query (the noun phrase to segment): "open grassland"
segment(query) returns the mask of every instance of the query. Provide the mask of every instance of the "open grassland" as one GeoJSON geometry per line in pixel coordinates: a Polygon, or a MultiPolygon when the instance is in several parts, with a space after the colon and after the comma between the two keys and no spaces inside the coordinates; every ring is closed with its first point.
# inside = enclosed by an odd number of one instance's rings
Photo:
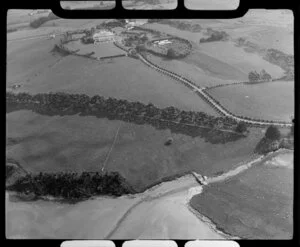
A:
{"type": "Polygon", "coordinates": [[[102,57],[118,55],[126,53],[124,51],[118,48],[112,43],[103,43],[96,45],[92,43],[93,44],[84,44],[79,40],[76,41],[72,41],[65,44],[65,47],[70,50],[75,51],[79,49],[81,49],[76,53],[79,54],[85,54],[89,53],[94,52],[93,57],[98,57],[96,58],[102,57]]]}
{"type": "MultiPolygon", "coordinates": [[[[251,33],[251,28],[243,31],[243,28],[238,26],[234,23],[231,24],[223,20],[221,23],[214,24],[216,29],[222,31],[228,31],[231,38],[231,33],[236,25],[239,33],[228,41],[209,42],[199,44],[199,40],[204,37],[202,31],[198,32],[193,32],[176,28],[169,25],[156,23],[146,24],[145,27],[157,30],[189,40],[193,45],[193,50],[190,55],[183,59],[174,61],[170,60],[159,61],[161,58],[154,58],[160,63],[168,67],[176,69],[182,73],[180,74],[194,74],[194,79],[200,78],[217,81],[219,80],[218,84],[222,84],[221,80],[239,80],[244,81],[248,80],[248,73],[253,70],[260,70],[264,69],[271,74],[273,78],[277,78],[283,76],[284,72],[281,68],[264,60],[262,54],[252,53],[246,52],[243,47],[237,47],[234,40],[243,37],[248,40],[248,36],[244,37],[244,32],[251,33]],[[202,76],[207,76],[206,78],[202,76]]],[[[254,51],[266,47],[258,41],[255,41],[258,48],[254,51]]],[[[201,24],[201,20],[196,20],[191,23],[194,24],[201,24]]],[[[258,32],[258,30],[264,30],[264,27],[255,28],[254,32],[258,32]]],[[[288,36],[287,40],[292,40],[292,36],[288,36]]],[[[212,81],[209,85],[215,85],[212,81]]],[[[182,22],[188,23],[186,20],[182,22]]]]}
{"type": "Polygon", "coordinates": [[[201,213],[211,219],[218,227],[228,233],[242,238],[257,239],[291,239],[293,234],[293,152],[283,153],[274,158],[250,169],[243,173],[224,182],[212,184],[204,188],[202,193],[194,197],[191,201],[191,205],[201,213]]]}
{"type": "Polygon", "coordinates": [[[62,58],[58,56],[53,56],[50,52],[53,48],[56,41],[55,40],[35,39],[33,40],[17,41],[13,42],[9,42],[7,46],[7,86],[10,86],[16,83],[26,84],[32,77],[36,76],[41,73],[45,72],[50,67],[62,58]]]}
{"type": "Polygon", "coordinates": [[[194,50],[191,54],[184,59],[186,63],[200,68],[210,75],[210,76],[219,78],[225,80],[243,80],[247,79],[247,74],[242,71],[238,68],[230,64],[218,59],[204,53],[198,50],[194,50]]]}
{"type": "Polygon", "coordinates": [[[151,54],[147,54],[147,59],[157,65],[169,71],[171,71],[184,77],[194,82],[194,83],[200,87],[207,87],[217,85],[224,84],[232,82],[231,80],[223,80],[216,77],[213,77],[210,73],[199,67],[195,65],[189,64],[185,62],[185,59],[165,59],[151,54]]]}
{"type": "Polygon", "coordinates": [[[270,82],[253,84],[245,84],[233,85],[211,89],[207,91],[211,96],[220,102],[225,108],[238,115],[246,116],[258,119],[272,120],[289,121],[294,114],[294,81],[274,81],[270,82]]]}
{"type": "Polygon", "coordinates": [[[41,26],[42,28],[49,27],[64,28],[75,29],[91,28],[89,27],[95,26],[103,22],[108,19],[55,19],[57,20],[52,20],[45,23],[41,26]]]}
{"type": "Polygon", "coordinates": [[[89,116],[44,116],[25,110],[7,113],[6,135],[11,141],[6,151],[7,157],[19,161],[22,166],[29,171],[36,172],[42,171],[46,172],[65,171],[100,171],[106,159],[106,171],[119,171],[135,189],[140,190],[167,177],[182,173],[190,170],[194,170],[202,174],[209,175],[231,169],[243,160],[248,159],[262,135],[261,131],[252,129],[248,137],[223,144],[213,144],[200,137],[193,137],[182,134],[171,133],[169,129],[159,130],[149,125],[139,125],[89,116]],[[106,156],[110,149],[119,127],[119,133],[109,157],[106,156]],[[164,146],[165,141],[172,136],[173,140],[172,146],[164,146]]]}
{"type": "Polygon", "coordinates": [[[274,78],[279,78],[283,76],[284,72],[280,67],[270,63],[262,58],[260,55],[253,53],[248,53],[242,49],[235,46],[233,42],[229,41],[227,42],[218,42],[202,43],[200,47],[200,51],[211,57],[215,58],[227,64],[232,66],[246,75],[246,80],[248,80],[248,73],[255,70],[260,71],[264,69],[274,78]]]}
{"type": "MultiPolygon", "coordinates": [[[[7,13],[7,25],[9,26],[15,24],[25,23],[29,24],[31,20],[33,20],[43,16],[47,16],[49,14],[48,12],[40,13],[35,13],[35,14],[31,16],[28,14],[32,12],[32,10],[22,9],[9,9],[7,13]]],[[[43,10],[38,10],[41,11],[43,10]]]]}
{"type": "Polygon", "coordinates": [[[145,103],[151,103],[160,107],[173,106],[185,110],[190,110],[203,111],[209,114],[217,114],[214,110],[195,94],[182,84],[163,75],[149,68],[139,61],[131,58],[125,57],[118,58],[108,62],[96,61],[85,58],[73,56],[67,56],[54,66],[42,74],[33,78],[28,82],[21,89],[30,93],[54,92],[83,93],[92,96],[98,94],[107,97],[113,97],[121,99],[127,99],[131,101],[139,101],[145,103]]]}

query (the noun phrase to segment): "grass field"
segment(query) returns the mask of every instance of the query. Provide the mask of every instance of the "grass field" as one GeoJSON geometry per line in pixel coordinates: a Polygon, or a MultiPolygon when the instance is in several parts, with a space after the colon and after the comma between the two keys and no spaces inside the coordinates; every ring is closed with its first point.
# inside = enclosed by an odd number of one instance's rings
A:
{"type": "Polygon", "coordinates": [[[67,49],[74,50],[74,51],[79,49],[81,50],[76,53],[81,54],[86,54],[91,52],[95,52],[95,54],[93,54],[93,57],[97,57],[97,58],[101,57],[118,55],[123,54],[125,54],[126,53],[122,50],[118,48],[112,43],[102,43],[97,45],[91,44],[84,44],[79,40],[77,41],[72,41],[66,44],[65,45],[67,49]]]}
{"type": "Polygon", "coordinates": [[[169,60],[156,56],[150,54],[147,56],[149,60],[163,68],[169,71],[171,71],[183,76],[184,77],[192,81],[201,87],[213,86],[216,85],[229,83],[232,81],[230,80],[223,80],[219,78],[215,77],[213,77],[210,73],[199,67],[195,65],[186,63],[184,59],[177,59],[169,60]]]}
{"type": "Polygon", "coordinates": [[[255,70],[260,71],[264,69],[274,78],[279,78],[284,75],[284,71],[278,66],[272,64],[263,59],[262,57],[257,54],[245,52],[242,48],[236,47],[233,42],[227,41],[229,42],[220,42],[202,43],[200,46],[200,51],[211,57],[215,58],[227,64],[232,66],[246,75],[245,79],[248,80],[248,73],[255,70]]]}
{"type": "MultiPolygon", "coordinates": [[[[147,186],[158,181],[162,178],[174,175],[189,170],[194,170],[205,175],[209,175],[228,170],[236,166],[236,164],[249,157],[263,134],[258,130],[252,130],[249,137],[224,144],[213,144],[200,137],[191,137],[186,135],[171,133],[169,129],[159,130],[147,125],[138,125],[122,122],[116,143],[106,164],[106,170],[111,171],[119,171],[137,189],[142,189],[147,186]],[[165,142],[171,136],[174,140],[172,146],[164,146],[165,142]]],[[[43,171],[53,172],[58,171],[86,170],[91,171],[100,171],[104,161],[113,141],[115,134],[121,123],[120,121],[103,119],[90,116],[43,116],[26,110],[7,113],[6,132],[7,138],[17,141],[6,147],[7,157],[13,158],[30,171],[36,172],[43,171]]]]}
{"type": "Polygon", "coordinates": [[[141,62],[132,58],[124,57],[114,59],[110,62],[95,61],[85,58],[73,56],[67,56],[54,66],[43,73],[33,78],[24,85],[20,90],[26,91],[34,94],[41,92],[59,91],[71,93],[84,93],[92,96],[98,94],[107,97],[114,97],[131,101],[138,101],[146,103],[150,102],[160,107],[174,106],[180,109],[202,111],[212,114],[217,114],[214,110],[199,97],[182,84],[163,75],[146,66],[141,62]]]}
{"type": "Polygon", "coordinates": [[[201,194],[193,197],[190,204],[202,214],[210,218],[220,228],[231,234],[242,238],[259,239],[291,239],[293,232],[293,152],[285,154],[281,154],[265,163],[252,168],[245,172],[224,182],[212,184],[206,187],[201,194]]]}
{"type": "Polygon", "coordinates": [[[275,81],[273,82],[252,84],[242,84],[216,88],[209,90],[209,93],[224,106],[232,112],[239,115],[248,116],[253,118],[275,120],[290,121],[290,117],[294,115],[294,81],[275,81]]]}

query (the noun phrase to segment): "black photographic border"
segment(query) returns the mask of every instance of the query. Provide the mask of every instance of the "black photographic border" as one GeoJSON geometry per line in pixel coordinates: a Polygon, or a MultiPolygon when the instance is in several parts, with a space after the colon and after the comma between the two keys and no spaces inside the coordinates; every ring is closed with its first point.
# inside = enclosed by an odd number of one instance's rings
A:
{"type": "MultiPolygon", "coordinates": [[[[107,10],[63,10],[60,5],[60,0],[34,1],[20,1],[14,0],[12,1],[4,1],[2,9],[2,14],[0,15],[2,26],[2,31],[5,35],[7,41],[6,29],[7,17],[7,11],[10,9],[51,9],[54,14],[62,18],[73,19],[91,19],[124,18],[147,19],[151,18],[168,19],[228,19],[242,17],[250,9],[289,9],[293,11],[294,17],[294,48],[295,70],[295,112],[294,116],[295,132],[294,146],[295,144],[294,157],[294,204],[293,213],[294,221],[293,238],[289,240],[235,240],[241,247],[254,246],[259,247],[260,245],[264,246],[268,245],[273,247],[286,246],[300,246],[299,229],[300,216],[299,211],[300,207],[299,202],[299,181],[296,176],[300,174],[300,169],[296,164],[300,164],[297,151],[298,147],[299,125],[299,100],[297,97],[299,90],[299,60],[298,60],[300,41],[299,37],[300,25],[300,1],[286,0],[282,1],[252,0],[240,0],[240,6],[235,10],[195,10],[187,9],[184,4],[184,0],[178,0],[177,8],[172,10],[130,10],[122,8],[122,0],[115,0],[116,3],[114,8],[107,10]]],[[[44,246],[59,247],[64,240],[75,240],[73,239],[57,239],[53,240],[49,239],[35,240],[26,239],[22,240],[16,240],[6,239],[5,232],[5,192],[3,196],[4,214],[3,221],[4,227],[2,233],[2,238],[4,246],[19,246],[23,245],[34,246],[44,246]]],[[[2,59],[4,60],[1,67],[3,72],[4,82],[6,81],[6,54],[7,44],[2,47],[3,54],[2,59]]],[[[174,239],[179,247],[184,247],[185,243],[191,240],[179,239],[174,239]]],[[[122,247],[123,242],[130,239],[122,240],[112,240],[117,247],[122,247]]],[[[5,176],[5,167],[3,164],[3,176],[5,176]]],[[[2,105],[7,105],[4,101],[2,105]]],[[[3,100],[7,97],[4,95],[3,100]]],[[[5,182],[4,185],[4,193],[5,191],[5,182]]],[[[2,93],[6,92],[6,88],[2,93]]],[[[6,85],[3,83],[3,87],[6,85]]]]}

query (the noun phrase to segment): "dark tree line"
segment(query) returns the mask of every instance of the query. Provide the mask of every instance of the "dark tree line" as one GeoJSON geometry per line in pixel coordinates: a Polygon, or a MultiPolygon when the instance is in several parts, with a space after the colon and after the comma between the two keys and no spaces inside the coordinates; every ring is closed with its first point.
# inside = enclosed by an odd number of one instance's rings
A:
{"type": "Polygon", "coordinates": [[[267,81],[271,81],[272,79],[271,75],[268,73],[263,69],[259,74],[257,71],[253,71],[249,72],[248,76],[249,82],[267,81]]]}
{"type": "Polygon", "coordinates": [[[16,94],[11,92],[6,92],[6,98],[7,106],[10,107],[26,106],[26,108],[33,108],[35,111],[43,113],[43,112],[60,114],[61,113],[67,113],[74,114],[79,112],[83,114],[96,113],[104,113],[108,116],[116,117],[120,120],[137,122],[142,121],[148,122],[155,121],[171,121],[175,123],[196,126],[204,126],[215,128],[222,128],[234,131],[238,124],[234,119],[226,117],[215,117],[202,112],[186,111],[178,109],[172,106],[161,109],[150,103],[146,105],[146,104],[139,102],[130,102],[126,100],[111,98],[112,97],[107,98],[97,95],[91,97],[84,94],[49,93],[44,93],[33,95],[26,93],[20,93],[16,94]]]}
{"type": "Polygon", "coordinates": [[[90,196],[103,195],[120,196],[124,194],[135,193],[135,191],[128,185],[123,177],[117,172],[101,174],[97,172],[92,173],[88,172],[83,172],[80,174],[74,172],[70,173],[63,172],[57,173],[41,173],[37,174],[28,174],[19,178],[15,183],[7,187],[6,189],[24,194],[33,194],[37,197],[46,196],[51,196],[71,200],[77,200],[89,198],[90,196]]]}
{"type": "Polygon", "coordinates": [[[214,30],[210,28],[209,29],[208,27],[207,32],[209,36],[208,38],[202,38],[200,39],[200,43],[210,42],[219,41],[224,41],[228,39],[229,35],[224,31],[220,31],[214,30]]]}
{"type": "Polygon", "coordinates": [[[33,28],[37,28],[39,27],[46,22],[52,20],[60,18],[54,14],[51,11],[48,16],[38,17],[40,18],[36,19],[31,22],[30,21],[30,26],[33,28]]]}

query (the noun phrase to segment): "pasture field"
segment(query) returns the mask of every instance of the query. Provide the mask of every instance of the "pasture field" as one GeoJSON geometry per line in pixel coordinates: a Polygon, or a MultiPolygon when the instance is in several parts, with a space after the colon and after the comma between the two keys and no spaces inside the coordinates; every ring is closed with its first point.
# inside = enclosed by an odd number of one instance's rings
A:
{"type": "Polygon", "coordinates": [[[33,40],[28,40],[9,42],[7,46],[7,86],[10,86],[18,82],[20,82],[25,85],[32,77],[36,76],[41,73],[42,73],[58,61],[60,60],[60,56],[54,56],[50,53],[53,48],[56,41],[55,40],[35,39],[31,39],[33,40]]]}
{"type": "Polygon", "coordinates": [[[211,184],[204,188],[202,193],[193,197],[190,204],[202,214],[209,218],[221,229],[232,235],[248,239],[291,239],[293,235],[293,152],[289,151],[288,153],[280,154],[274,158],[263,163],[253,167],[241,174],[223,182],[211,184]]]}
{"type": "Polygon", "coordinates": [[[52,116],[40,115],[28,110],[20,110],[6,114],[6,135],[11,144],[7,145],[6,152],[7,157],[17,160],[26,169],[33,172],[78,171],[100,171],[113,142],[117,129],[120,128],[115,144],[105,166],[106,171],[119,171],[135,189],[140,190],[167,177],[182,173],[189,170],[194,170],[202,174],[209,175],[234,168],[237,164],[251,155],[262,134],[260,130],[253,129],[247,138],[243,138],[230,142],[215,144],[205,138],[198,136],[194,137],[173,132],[168,129],[157,129],[149,125],[141,125],[102,118],[75,115],[69,116],[52,116]],[[165,141],[172,136],[173,140],[172,146],[164,146],[165,141]]]}
{"type": "Polygon", "coordinates": [[[180,109],[187,110],[203,111],[213,115],[217,114],[212,108],[199,97],[182,84],[163,75],[148,67],[138,60],[126,57],[117,58],[110,61],[96,61],[86,58],[74,56],[68,56],[63,58],[54,66],[43,73],[33,78],[24,85],[20,90],[28,92],[33,94],[52,91],[53,92],[82,93],[92,96],[98,94],[107,97],[113,97],[121,99],[126,99],[130,101],[139,101],[145,103],[151,103],[160,107],[174,106],[180,109]]]}
{"type": "Polygon", "coordinates": [[[236,114],[250,117],[258,119],[290,121],[291,116],[294,116],[294,81],[272,81],[274,82],[269,82],[253,84],[241,84],[215,88],[208,90],[208,93],[221,103],[227,109],[236,114]]]}
{"type": "Polygon", "coordinates": [[[233,81],[229,80],[223,80],[219,78],[213,76],[208,72],[201,68],[195,65],[189,64],[185,62],[185,59],[176,59],[169,60],[171,59],[165,59],[151,54],[147,54],[147,58],[152,62],[165,69],[169,71],[171,71],[188,79],[192,81],[200,87],[208,87],[216,85],[229,83],[233,81]]]}
{"type": "MultiPolygon", "coordinates": [[[[32,12],[32,10],[24,9],[9,9],[7,13],[7,23],[8,27],[14,24],[27,23],[29,24],[31,20],[33,20],[43,16],[48,16],[49,13],[47,12],[41,13],[37,13],[31,16],[28,14],[32,12]]],[[[40,11],[42,11],[41,9],[40,11]]]]}
{"type": "Polygon", "coordinates": [[[118,55],[126,53],[125,52],[117,47],[112,43],[102,43],[97,45],[91,44],[84,44],[79,40],[75,41],[72,41],[65,44],[66,48],[67,48],[74,51],[79,49],[81,50],[76,53],[79,54],[86,54],[91,52],[95,52],[96,53],[92,55],[92,57],[96,57],[98,58],[107,56],[111,56],[118,55]]]}
{"type": "MultiPolygon", "coordinates": [[[[152,58],[169,68],[173,68],[173,70],[180,71],[182,75],[188,75],[188,77],[193,77],[197,80],[205,75],[209,81],[215,81],[219,84],[223,84],[221,80],[248,81],[248,72],[255,70],[260,71],[264,69],[271,74],[273,78],[277,78],[283,76],[284,72],[281,68],[264,60],[261,54],[247,52],[241,47],[237,47],[234,40],[244,36],[247,40],[252,41],[250,33],[256,38],[253,42],[263,49],[266,48],[266,44],[259,42],[257,33],[260,30],[265,30],[265,27],[249,27],[245,30],[239,25],[222,20],[221,23],[215,23],[215,30],[224,30],[229,33],[231,38],[227,41],[211,42],[203,43],[199,44],[200,38],[204,37],[202,32],[196,32],[184,31],[168,25],[155,23],[151,24],[146,24],[145,27],[157,30],[189,40],[193,45],[193,51],[190,55],[183,59],[177,60],[163,60],[160,58],[152,58]],[[232,33],[236,26],[238,35],[232,33]],[[249,35],[245,37],[245,32],[249,35]]],[[[191,24],[198,24],[202,25],[201,20],[194,20],[191,24]]],[[[292,41],[292,36],[288,36],[285,43],[292,41]]],[[[214,85],[214,82],[211,84],[204,84],[207,86],[214,85]]],[[[275,29],[271,32],[278,33],[275,29]]],[[[279,48],[279,45],[273,47],[279,48]]]]}
{"type": "Polygon", "coordinates": [[[67,28],[72,30],[88,28],[94,27],[99,24],[103,22],[108,19],[56,19],[54,20],[48,21],[46,22],[41,26],[42,28],[43,29],[47,27],[63,28],[67,28]]]}
{"type": "MultiPolygon", "coordinates": [[[[284,74],[284,70],[278,66],[272,64],[265,60],[259,55],[254,53],[250,53],[245,51],[241,48],[235,46],[232,42],[228,41],[229,42],[212,42],[202,43],[199,48],[199,50],[209,56],[217,59],[227,64],[232,66],[243,73],[248,76],[248,73],[255,70],[259,72],[264,69],[274,78],[281,78],[284,74]]],[[[248,77],[245,77],[246,81],[248,81],[248,77]]]]}

